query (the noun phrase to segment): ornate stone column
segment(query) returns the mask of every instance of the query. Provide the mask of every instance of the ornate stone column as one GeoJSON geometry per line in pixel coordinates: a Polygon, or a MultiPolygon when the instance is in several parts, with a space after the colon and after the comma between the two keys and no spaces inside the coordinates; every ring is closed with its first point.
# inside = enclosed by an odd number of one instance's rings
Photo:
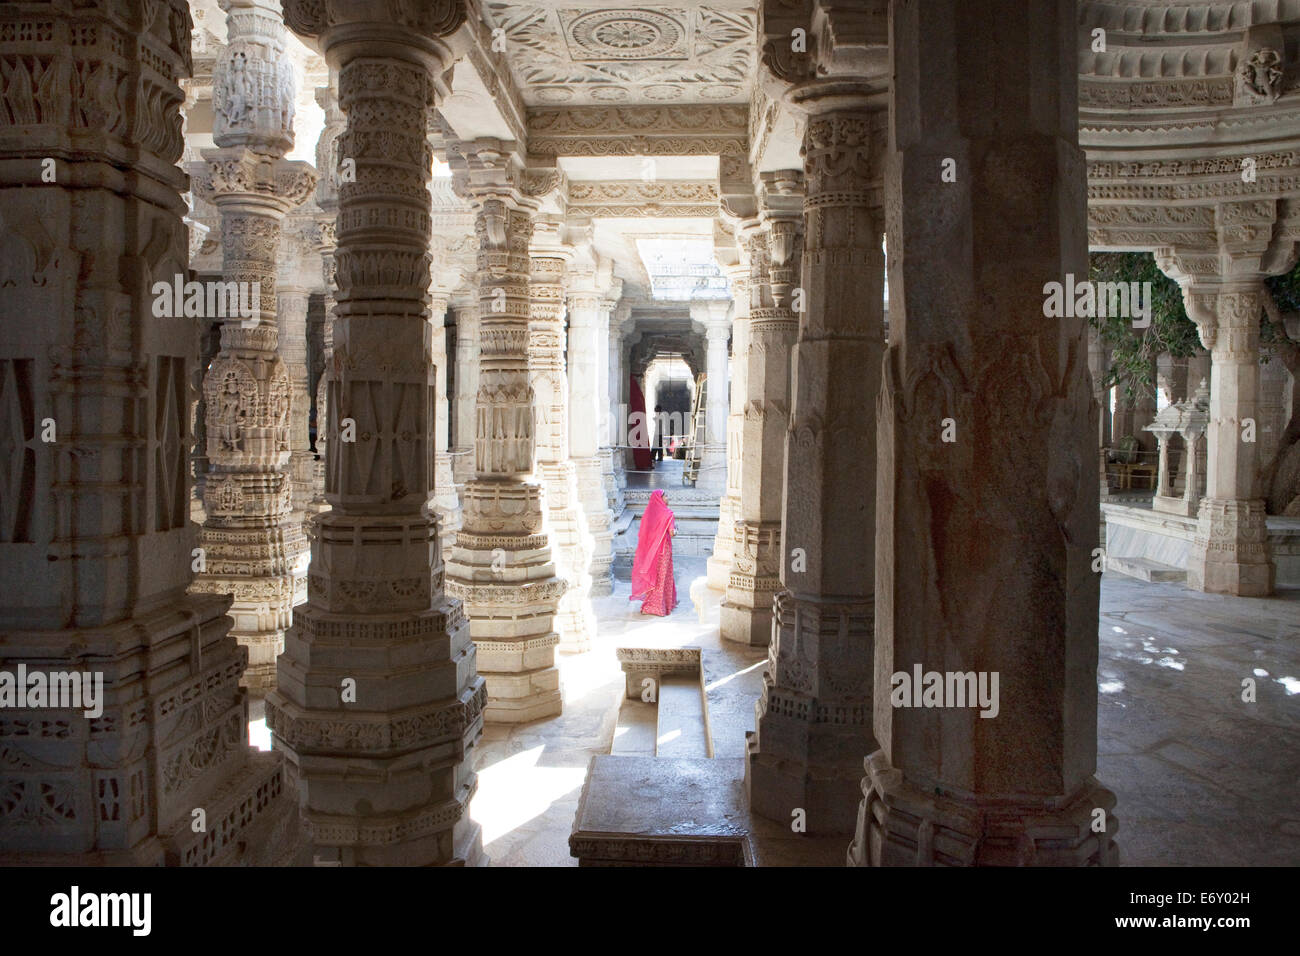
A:
{"type": "Polygon", "coordinates": [[[531,267],[529,339],[529,378],[534,395],[536,475],[542,484],[548,533],[557,574],[567,585],[558,605],[555,626],[560,636],[560,649],[565,652],[581,652],[589,649],[596,624],[590,602],[592,542],[579,496],[575,465],[569,458],[569,386],[565,361],[564,286],[566,265],[573,254],[561,241],[559,222],[539,219],[534,232],[531,267]]]}
{"type": "Polygon", "coordinates": [[[321,4],[312,0],[285,0],[285,20],[296,33],[317,38],[331,68],[337,70],[339,105],[348,119],[338,153],[355,161],[355,181],[341,182],[336,263],[338,285],[330,398],[327,493],[332,509],[316,517],[308,603],[300,608],[279,664],[279,687],[266,703],[275,745],[299,771],[302,816],[318,860],[359,865],[463,864],[483,861],[480,829],[466,812],[477,783],[470,752],[481,732],[485,694],[463,608],[445,594],[437,526],[426,506],[434,480],[435,386],[426,300],[429,272],[431,152],[425,132],[458,53],[447,40],[466,20],[460,3],[436,2],[395,9],[381,0],[321,4]]]}
{"type": "Polygon", "coordinates": [[[322,213],[317,221],[324,288],[324,321],[322,329],[322,344],[324,367],[316,392],[316,466],[313,478],[313,496],[309,506],[312,513],[319,513],[330,508],[325,494],[328,435],[328,404],[329,382],[333,374],[333,340],[337,282],[335,264],[337,219],[339,200],[338,180],[340,173],[339,138],[346,127],[346,118],[339,107],[337,93],[333,85],[315,89],[315,96],[325,115],[325,123],[316,146],[316,162],[320,176],[317,187],[316,202],[322,213]]]}
{"type": "Polygon", "coordinates": [[[624,493],[629,451],[627,447],[630,428],[629,415],[630,380],[626,357],[625,337],[631,332],[631,304],[620,299],[610,313],[609,326],[610,393],[611,413],[611,440],[614,482],[609,492],[611,510],[616,516],[621,515],[625,508],[624,493]]]}
{"type": "Polygon", "coordinates": [[[719,504],[719,520],[713,551],[707,561],[707,583],[710,588],[725,592],[733,559],[734,528],[740,512],[743,439],[748,372],[749,316],[749,290],[750,264],[742,258],[726,270],[732,297],[731,332],[732,339],[729,376],[729,394],[726,449],[727,459],[727,489],[719,504]]]}
{"type": "Polygon", "coordinates": [[[286,286],[282,281],[277,287],[277,317],[278,349],[289,375],[290,391],[289,444],[290,451],[288,469],[290,477],[293,508],[299,520],[311,498],[316,459],[311,451],[309,430],[310,406],[307,360],[307,316],[310,292],[305,286],[295,284],[286,286]]]}
{"type": "Polygon", "coordinates": [[[73,673],[97,699],[71,708],[0,709],[0,865],[286,865],[292,858],[297,817],[282,755],[247,747],[247,693],[238,685],[247,655],[230,634],[229,596],[187,593],[196,557],[189,507],[190,415],[201,319],[172,309],[175,277],[187,278],[187,252],[178,80],[191,72],[189,11],[182,0],[122,0],[109,4],[0,4],[0,61],[4,62],[7,118],[0,130],[0,516],[0,657],[9,672],[73,673]],[[68,78],[83,75],[98,79],[71,97],[68,78]]]}
{"type": "Polygon", "coordinates": [[[1210,592],[1246,596],[1265,596],[1273,592],[1276,571],[1268,546],[1264,499],[1258,486],[1259,394],[1260,317],[1263,313],[1264,277],[1288,271],[1295,264],[1296,244],[1277,220],[1277,199],[1253,199],[1219,204],[1215,207],[1217,249],[1165,248],[1156,251],[1160,268],[1179,282],[1188,315],[1196,323],[1201,341],[1211,356],[1209,420],[1205,438],[1207,451],[1206,494],[1199,504],[1198,527],[1188,565],[1188,587],[1210,592]]]}
{"type": "Polygon", "coordinates": [[[456,423],[456,454],[453,461],[453,471],[458,487],[474,477],[475,470],[476,410],[480,356],[478,302],[472,302],[456,308],[456,398],[455,407],[456,423]]]}
{"type": "Polygon", "coordinates": [[[790,382],[790,352],[798,326],[791,306],[797,271],[798,233],[803,211],[803,173],[795,169],[763,175],[761,225],[741,228],[751,267],[750,337],[748,346],[740,517],[734,527],[732,563],[720,619],[722,638],[753,646],[767,646],[772,636],[772,602],[778,588],[781,553],[781,499],[784,473],[781,450],[788,425],[790,382]]]}
{"type": "MultiPolygon", "coordinates": [[[[613,523],[624,509],[621,478],[622,472],[622,451],[617,446],[623,441],[619,404],[615,397],[620,371],[619,353],[622,338],[613,329],[614,318],[622,292],[622,281],[615,279],[606,295],[601,298],[597,322],[597,349],[601,353],[598,390],[601,412],[600,456],[606,508],[609,512],[611,549],[611,566],[613,559],[613,523]]],[[[604,583],[593,574],[593,597],[611,593],[604,590],[606,582],[612,588],[612,573],[604,583]]]]}
{"type": "Polygon", "coordinates": [[[282,224],[287,213],[310,195],[318,178],[310,165],[281,158],[293,143],[293,67],[284,54],[284,27],[277,5],[269,0],[226,0],[229,43],[214,69],[214,149],[203,151],[206,178],[195,186],[221,213],[224,282],[236,283],[241,301],[252,302],[261,314],[245,318],[232,309],[222,316],[221,345],[204,381],[209,472],[204,487],[205,520],[198,540],[207,565],[191,586],[196,593],[234,594],[234,635],[249,649],[249,665],[242,682],[260,695],[275,686],[276,658],[283,648],[295,601],[295,571],[300,582],[307,541],[292,507],[292,480],[286,468],[290,455],[292,387],[288,368],[279,353],[277,276],[282,224]]]}
{"type": "Polygon", "coordinates": [[[700,472],[695,485],[697,489],[725,496],[727,475],[726,443],[730,395],[728,377],[728,342],[731,335],[731,326],[728,316],[731,304],[724,300],[705,302],[691,302],[692,319],[704,325],[707,345],[706,356],[706,439],[701,454],[700,472]]]}
{"type": "Polygon", "coordinates": [[[520,164],[494,139],[465,144],[465,174],[476,209],[476,233],[479,243],[478,262],[480,349],[475,439],[475,478],[466,483],[462,500],[464,519],[448,568],[448,590],[464,600],[488,693],[486,719],[504,722],[525,722],[558,714],[563,704],[553,655],[560,638],[552,624],[566,583],[558,578],[543,524],[542,491],[530,478],[534,463],[534,397],[529,374],[529,252],[536,204],[522,193],[520,164]]]}
{"type": "Polygon", "coordinates": [[[870,756],[850,863],[862,865],[1094,865],[1116,863],[1114,796],[1095,781],[1096,739],[1099,576],[1091,568],[1098,537],[1095,410],[1087,366],[1085,318],[1043,319],[1043,285],[1087,270],[1085,163],[1077,142],[1077,23],[1074,4],[890,0],[893,86],[885,203],[889,244],[890,331],[877,410],[878,435],[874,732],[882,748],[870,756]],[[1035,50],[1032,57],[1008,54],[990,69],[986,37],[1008,51],[1035,50]],[[956,182],[942,182],[942,170],[956,166],[956,182]]]}
{"type": "Polygon", "coordinates": [[[853,833],[863,757],[878,748],[872,730],[876,434],[864,424],[864,396],[878,393],[885,341],[882,164],[886,137],[887,75],[870,80],[847,77],[799,85],[790,96],[791,105],[808,113],[804,136],[806,196],[802,280],[804,308],[793,353],[792,404],[785,448],[781,576],[763,691],[756,705],[756,731],[750,734],[746,781],[753,811],[787,823],[796,807],[804,809],[808,834],[853,833]]]}
{"type": "MultiPolygon", "coordinates": [[[[602,347],[601,327],[608,336],[607,310],[594,273],[571,274],[571,287],[567,298],[569,317],[568,352],[569,384],[569,452],[576,476],[577,494],[585,517],[591,543],[591,555],[589,563],[590,595],[599,596],[612,594],[613,532],[611,526],[612,518],[602,471],[601,430],[608,431],[608,403],[601,394],[599,368],[602,355],[607,362],[608,350],[602,347]]],[[[595,631],[594,618],[591,623],[591,634],[595,631]]]]}
{"type": "Polygon", "coordinates": [[[434,494],[430,502],[439,517],[439,532],[445,559],[450,559],[450,551],[463,519],[453,473],[452,457],[448,449],[449,431],[449,404],[447,393],[449,360],[446,345],[447,338],[445,321],[449,298],[449,290],[436,288],[430,295],[431,358],[436,378],[435,421],[435,473],[434,494]]]}

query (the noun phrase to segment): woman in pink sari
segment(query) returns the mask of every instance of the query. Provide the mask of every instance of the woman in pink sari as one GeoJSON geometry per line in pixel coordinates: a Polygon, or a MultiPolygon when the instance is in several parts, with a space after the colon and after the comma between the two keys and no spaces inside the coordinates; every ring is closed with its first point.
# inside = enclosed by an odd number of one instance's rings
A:
{"type": "Polygon", "coordinates": [[[674,514],[668,507],[662,490],[654,490],[641,521],[632,571],[632,591],[630,600],[643,599],[641,613],[666,616],[676,607],[677,599],[673,571],[671,538],[676,534],[674,514]]]}

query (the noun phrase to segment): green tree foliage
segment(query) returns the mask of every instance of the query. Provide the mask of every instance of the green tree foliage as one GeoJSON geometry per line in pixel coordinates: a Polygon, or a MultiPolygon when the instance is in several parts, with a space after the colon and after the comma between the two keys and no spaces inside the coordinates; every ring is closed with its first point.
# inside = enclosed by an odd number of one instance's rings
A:
{"type": "Polygon", "coordinates": [[[1090,279],[1095,282],[1150,282],[1152,293],[1152,320],[1147,328],[1135,328],[1132,319],[1118,316],[1092,317],[1089,323],[1099,331],[1103,342],[1111,353],[1110,365],[1102,385],[1106,388],[1117,385],[1123,387],[1129,398],[1155,392],[1155,359],[1166,352],[1175,357],[1189,357],[1203,352],[1195,325],[1186,314],[1179,285],[1159,270],[1152,253],[1111,253],[1099,252],[1090,254],[1090,279]]]}

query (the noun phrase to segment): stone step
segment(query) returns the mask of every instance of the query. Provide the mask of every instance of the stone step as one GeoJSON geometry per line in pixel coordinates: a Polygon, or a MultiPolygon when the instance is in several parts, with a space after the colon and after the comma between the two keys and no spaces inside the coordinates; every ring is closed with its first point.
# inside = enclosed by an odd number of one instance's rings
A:
{"type": "Polygon", "coordinates": [[[639,699],[624,699],[620,707],[610,753],[626,755],[654,756],[657,733],[657,705],[652,702],[645,702],[639,699]]]}
{"type": "Polygon", "coordinates": [[[655,756],[662,757],[712,758],[712,748],[709,736],[703,695],[698,673],[694,675],[670,675],[662,677],[659,688],[657,715],[657,731],[655,756]]]}
{"type": "Polygon", "coordinates": [[[1187,576],[1186,570],[1147,558],[1135,557],[1107,556],[1106,568],[1112,571],[1149,582],[1185,583],[1187,576]]]}

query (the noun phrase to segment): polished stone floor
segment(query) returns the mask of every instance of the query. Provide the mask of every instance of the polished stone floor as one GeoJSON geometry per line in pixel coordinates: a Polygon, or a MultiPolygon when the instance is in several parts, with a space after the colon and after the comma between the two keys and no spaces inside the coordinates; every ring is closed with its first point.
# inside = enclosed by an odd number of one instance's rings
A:
{"type": "MultiPolygon", "coordinates": [[[[1300,590],[1265,599],[1242,599],[1202,594],[1174,584],[1151,584],[1107,573],[1101,585],[1098,778],[1117,794],[1118,840],[1124,865],[1300,865],[1300,590]],[[1242,701],[1246,680],[1254,681],[1254,702],[1242,701]]],[[[675,563],[680,605],[668,618],[643,617],[628,599],[627,579],[617,580],[614,595],[595,601],[599,629],[594,649],[581,655],[558,655],[566,709],[561,717],[519,726],[489,725],[474,752],[480,786],[471,813],[482,823],[485,848],[495,865],[575,865],[567,846],[588,761],[595,754],[610,753],[625,683],[613,649],[619,646],[700,646],[716,758],[743,756],[745,731],[753,728],[753,702],[759,694],[766,651],[730,645],[718,638],[718,594],[702,587],[705,558],[682,556],[675,563]],[[698,611],[691,598],[692,583],[702,601],[698,611]]],[[[249,728],[262,747],[270,744],[260,720],[249,728]]],[[[797,853],[783,852],[779,862],[793,861],[797,853]]]]}
{"type": "MultiPolygon", "coordinates": [[[[1269,599],[1237,599],[1196,593],[1177,585],[1148,584],[1108,573],[1103,580],[1099,678],[1099,779],[1117,793],[1121,860],[1126,865],[1300,865],[1300,591],[1269,599]],[[1242,702],[1243,679],[1255,679],[1256,702],[1242,702]]],[[[717,636],[718,594],[707,591],[699,614],[689,596],[690,583],[704,575],[704,558],[680,558],[676,563],[680,607],[667,619],[643,618],[627,600],[628,582],[618,581],[614,595],[595,602],[600,629],[595,649],[585,654],[559,657],[566,708],[562,717],[519,727],[489,726],[475,754],[481,780],[473,814],[483,823],[485,846],[495,865],[572,865],[567,842],[589,757],[610,751],[625,682],[613,652],[616,646],[701,646],[716,757],[738,757],[744,753],[744,731],[753,727],[753,702],[761,687],[764,652],[725,644],[717,636]]]]}

